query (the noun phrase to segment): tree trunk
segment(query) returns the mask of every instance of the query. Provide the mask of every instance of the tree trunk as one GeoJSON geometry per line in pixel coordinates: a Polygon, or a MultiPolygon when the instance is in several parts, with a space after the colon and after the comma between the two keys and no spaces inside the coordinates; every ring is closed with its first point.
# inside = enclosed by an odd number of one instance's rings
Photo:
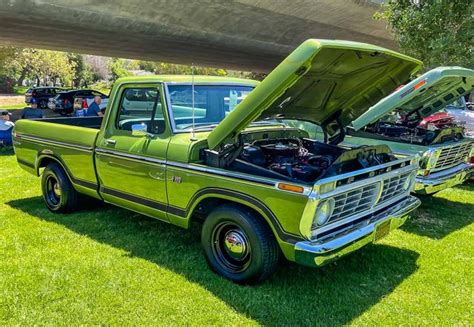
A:
{"type": "Polygon", "coordinates": [[[20,76],[17,81],[17,85],[20,86],[22,86],[22,84],[26,76],[27,70],[25,69],[24,68],[21,72],[20,76]]]}

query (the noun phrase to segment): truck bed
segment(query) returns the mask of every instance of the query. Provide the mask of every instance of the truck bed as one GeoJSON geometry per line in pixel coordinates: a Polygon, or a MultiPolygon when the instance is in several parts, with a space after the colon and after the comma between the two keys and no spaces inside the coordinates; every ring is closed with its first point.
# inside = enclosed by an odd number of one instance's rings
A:
{"type": "Polygon", "coordinates": [[[62,117],[54,118],[47,118],[35,120],[36,121],[46,122],[51,123],[65,125],[83,127],[96,129],[100,129],[101,124],[104,117],[62,117]]]}
{"type": "Polygon", "coordinates": [[[14,131],[14,143],[17,160],[21,167],[30,172],[38,175],[41,168],[48,164],[52,158],[61,163],[68,174],[73,184],[80,192],[93,196],[98,197],[97,188],[98,184],[94,164],[94,150],[101,123],[103,117],[82,117],[80,118],[51,118],[32,120],[25,119],[17,121],[14,131]]]}

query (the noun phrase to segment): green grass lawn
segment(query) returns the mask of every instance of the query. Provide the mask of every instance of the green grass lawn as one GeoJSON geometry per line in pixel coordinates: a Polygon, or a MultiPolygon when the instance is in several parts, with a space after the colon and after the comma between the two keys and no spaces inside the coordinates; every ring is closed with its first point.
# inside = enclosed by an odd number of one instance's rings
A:
{"type": "Polygon", "coordinates": [[[105,205],[68,215],[51,214],[44,206],[40,194],[39,179],[17,168],[14,156],[3,153],[0,157],[0,272],[0,325],[62,324],[145,325],[249,325],[253,324],[276,325],[339,325],[343,324],[366,325],[473,325],[474,260],[474,184],[442,191],[432,198],[424,197],[422,206],[403,228],[392,233],[376,245],[367,247],[335,263],[320,269],[312,269],[284,262],[269,281],[256,287],[239,286],[217,276],[207,268],[200,246],[198,224],[188,231],[121,209],[105,205]]]}

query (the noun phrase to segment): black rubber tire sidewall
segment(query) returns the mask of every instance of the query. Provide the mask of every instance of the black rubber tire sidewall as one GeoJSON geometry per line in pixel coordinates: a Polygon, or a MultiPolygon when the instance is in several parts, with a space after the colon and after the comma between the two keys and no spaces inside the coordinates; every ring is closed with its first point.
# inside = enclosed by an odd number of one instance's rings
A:
{"type": "Polygon", "coordinates": [[[43,172],[41,185],[43,197],[45,203],[47,207],[50,211],[60,213],[64,213],[71,212],[77,210],[78,206],[78,193],[74,188],[63,168],[59,164],[55,163],[52,163],[47,166],[43,172]],[[59,184],[61,190],[61,194],[60,201],[58,205],[52,205],[47,197],[47,181],[50,176],[56,179],[59,184]]]}
{"type": "Polygon", "coordinates": [[[255,284],[263,281],[269,277],[274,271],[278,262],[280,254],[279,248],[273,233],[262,217],[256,215],[251,211],[243,207],[232,205],[222,205],[212,211],[206,219],[203,225],[201,237],[201,241],[207,261],[212,270],[226,278],[234,282],[241,284],[255,284]],[[239,226],[245,233],[250,244],[252,253],[250,263],[246,270],[238,273],[230,272],[224,268],[214,254],[212,247],[212,236],[214,228],[221,223],[227,221],[239,226]]]}

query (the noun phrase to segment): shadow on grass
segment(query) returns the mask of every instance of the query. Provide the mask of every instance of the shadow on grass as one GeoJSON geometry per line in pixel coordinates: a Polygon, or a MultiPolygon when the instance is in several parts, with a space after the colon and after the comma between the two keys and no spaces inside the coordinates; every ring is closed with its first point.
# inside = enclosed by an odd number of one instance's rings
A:
{"type": "Polygon", "coordinates": [[[142,258],[182,275],[191,281],[201,285],[239,312],[263,324],[276,325],[339,325],[349,323],[394,290],[401,282],[417,270],[418,253],[404,249],[384,245],[370,246],[336,262],[320,269],[313,269],[283,262],[270,280],[258,286],[238,286],[212,273],[207,266],[200,247],[199,224],[193,224],[191,230],[187,231],[138,214],[108,205],[67,215],[52,214],[44,207],[41,197],[34,197],[7,202],[7,205],[45,221],[61,224],[76,233],[87,236],[94,240],[127,251],[129,256],[142,258]]]}
{"type": "MultiPolygon", "coordinates": [[[[474,205],[469,203],[464,203],[433,196],[421,196],[422,205],[413,213],[411,218],[401,227],[404,231],[415,234],[429,237],[433,239],[440,239],[474,222],[474,205]]],[[[455,187],[467,191],[474,191],[474,185],[460,185],[455,187]]]]}

